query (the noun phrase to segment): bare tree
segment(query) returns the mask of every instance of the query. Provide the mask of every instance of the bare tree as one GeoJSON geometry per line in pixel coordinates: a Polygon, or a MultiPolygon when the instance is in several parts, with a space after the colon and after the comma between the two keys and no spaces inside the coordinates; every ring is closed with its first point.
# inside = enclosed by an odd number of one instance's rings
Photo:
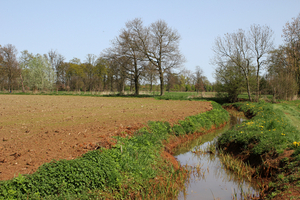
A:
{"type": "Polygon", "coordinates": [[[130,79],[131,84],[133,80],[134,84],[135,82],[135,95],[138,95],[139,93],[139,74],[138,76],[132,75],[137,72],[135,71],[130,59],[126,58],[128,57],[122,56],[124,57],[116,57],[110,61],[113,63],[114,67],[114,75],[117,88],[118,92],[122,95],[124,94],[125,88],[125,83],[126,79],[130,79]]]}
{"type": "Polygon", "coordinates": [[[267,79],[269,83],[272,88],[273,98],[286,99],[286,100],[291,99],[293,99],[294,95],[297,94],[298,88],[297,84],[296,73],[297,73],[294,68],[293,58],[291,58],[290,49],[289,47],[284,46],[280,46],[279,48],[272,51],[271,52],[268,59],[268,70],[267,79]]]}
{"type": "Polygon", "coordinates": [[[223,38],[220,37],[216,38],[215,43],[213,50],[215,55],[213,63],[219,66],[226,66],[228,62],[230,62],[235,65],[241,70],[246,81],[247,90],[249,101],[251,101],[250,82],[250,80],[251,66],[250,66],[252,54],[250,47],[250,43],[248,38],[246,37],[245,32],[241,29],[240,28],[237,32],[229,34],[229,33],[225,34],[223,38]]]}
{"type": "Polygon", "coordinates": [[[146,80],[150,83],[150,92],[152,92],[153,88],[153,83],[154,85],[157,81],[157,76],[158,74],[155,66],[150,62],[148,62],[145,67],[145,69],[144,76],[146,80]]]}
{"type": "Polygon", "coordinates": [[[273,48],[273,31],[267,26],[262,26],[254,24],[250,27],[249,36],[249,45],[254,57],[256,61],[256,101],[258,101],[260,88],[259,87],[259,81],[260,79],[259,74],[261,69],[267,62],[266,56],[273,48]]]}
{"type": "Polygon", "coordinates": [[[289,60],[290,65],[292,66],[296,76],[296,80],[298,84],[299,90],[300,88],[300,13],[297,18],[292,18],[294,19],[290,22],[287,22],[283,30],[283,34],[282,37],[283,37],[287,47],[289,51],[288,54],[290,59],[289,60]]]}
{"type": "Polygon", "coordinates": [[[93,54],[87,54],[85,62],[94,66],[96,65],[97,60],[97,56],[93,54]]]}
{"type": "Polygon", "coordinates": [[[4,72],[8,79],[8,90],[11,92],[12,81],[19,75],[20,75],[19,64],[16,57],[17,53],[17,51],[16,47],[10,44],[8,44],[1,48],[0,49],[0,55],[2,62],[0,63],[4,71],[4,72]]]}
{"type": "Polygon", "coordinates": [[[166,89],[169,93],[170,91],[170,90],[174,88],[174,87],[178,81],[178,76],[175,72],[174,74],[170,69],[169,71],[167,71],[165,76],[166,84],[166,89]]]}
{"type": "Polygon", "coordinates": [[[111,92],[113,92],[115,88],[119,89],[118,88],[116,83],[118,83],[118,72],[120,71],[120,67],[119,63],[117,63],[115,59],[111,59],[111,61],[110,59],[108,63],[107,80],[107,85],[105,86],[109,87],[106,89],[110,89],[111,92]]]}
{"type": "Polygon", "coordinates": [[[203,79],[204,75],[203,75],[204,73],[202,69],[201,70],[200,66],[196,66],[195,74],[194,79],[195,77],[195,88],[198,94],[199,91],[204,91],[204,84],[203,79]]]}
{"type": "Polygon", "coordinates": [[[107,75],[107,71],[108,61],[105,59],[101,57],[98,57],[95,68],[95,74],[97,77],[97,87],[98,89],[96,90],[100,91],[103,90],[104,83],[106,75],[107,75]]]}
{"type": "Polygon", "coordinates": [[[120,51],[120,55],[124,57],[129,61],[130,65],[124,64],[122,65],[125,70],[133,74],[133,78],[135,86],[135,95],[139,95],[139,82],[140,76],[144,73],[145,67],[144,60],[145,56],[144,56],[143,52],[140,51],[141,42],[139,38],[140,30],[143,30],[143,23],[141,19],[137,18],[135,19],[127,22],[126,25],[126,29],[122,30],[120,35],[119,36],[116,40],[116,45],[119,47],[120,51]]]}
{"type": "Polygon", "coordinates": [[[181,66],[181,64],[185,61],[184,56],[180,53],[179,46],[180,37],[179,33],[175,30],[169,27],[166,22],[162,20],[158,20],[150,25],[150,27],[144,29],[139,31],[139,38],[141,42],[141,49],[147,58],[156,68],[159,74],[161,94],[162,96],[164,93],[164,74],[171,69],[177,68],[181,66]]]}
{"type": "MultiPolygon", "coordinates": [[[[107,58],[107,59],[112,61],[116,64],[118,63],[122,70],[124,69],[127,74],[129,79],[134,82],[135,91],[135,95],[139,95],[140,79],[141,75],[144,73],[145,67],[145,55],[140,50],[141,42],[139,38],[140,31],[144,29],[143,27],[142,20],[138,18],[133,20],[126,23],[126,28],[122,29],[120,34],[112,43],[113,48],[109,48],[104,51],[103,57],[107,58]]],[[[126,79],[121,79],[124,80],[126,79]]]]}
{"type": "Polygon", "coordinates": [[[91,92],[92,89],[93,83],[93,78],[96,64],[97,58],[97,56],[93,54],[87,54],[85,62],[85,71],[87,75],[88,83],[88,88],[91,92]]]}
{"type": "MultiPolygon", "coordinates": [[[[0,52],[0,72],[1,84],[2,88],[0,88],[4,90],[4,83],[5,75],[5,71],[4,67],[2,63],[3,63],[3,59],[4,59],[2,54],[0,52]]],[[[2,48],[1,44],[0,46],[0,50],[2,48]]]]}

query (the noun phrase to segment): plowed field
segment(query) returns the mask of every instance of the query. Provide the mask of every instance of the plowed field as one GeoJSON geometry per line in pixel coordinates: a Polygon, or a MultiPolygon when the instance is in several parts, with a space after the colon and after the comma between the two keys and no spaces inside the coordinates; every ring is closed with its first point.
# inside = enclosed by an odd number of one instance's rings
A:
{"type": "Polygon", "coordinates": [[[139,128],[146,125],[147,121],[167,121],[172,124],[186,117],[210,110],[212,109],[210,102],[184,101],[160,101],[150,98],[111,98],[72,96],[46,96],[34,95],[30,96],[24,95],[0,95],[0,180],[6,180],[18,175],[19,173],[24,174],[33,173],[41,165],[54,159],[73,159],[90,150],[97,149],[99,146],[108,147],[114,142],[110,138],[115,135],[120,135],[124,136],[129,135],[139,128]]]}

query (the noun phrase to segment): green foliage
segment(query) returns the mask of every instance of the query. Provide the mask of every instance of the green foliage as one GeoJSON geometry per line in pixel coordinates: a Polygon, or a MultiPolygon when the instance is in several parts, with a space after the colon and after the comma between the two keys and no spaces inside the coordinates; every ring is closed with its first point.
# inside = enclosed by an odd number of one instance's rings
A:
{"type": "MultiPolygon", "coordinates": [[[[222,124],[223,124],[229,120],[229,116],[228,112],[223,109],[220,105],[214,102],[211,102],[213,106],[213,109],[207,112],[198,114],[198,115],[188,117],[184,120],[179,122],[186,134],[194,133],[195,131],[210,130],[214,124],[217,127],[222,124]]],[[[174,128],[178,131],[179,129],[178,127],[174,128]]]]}
{"type": "Polygon", "coordinates": [[[236,102],[238,99],[238,95],[242,92],[240,91],[245,90],[246,86],[244,76],[239,67],[233,64],[234,63],[230,63],[226,65],[221,65],[216,68],[216,77],[217,81],[216,86],[216,92],[217,90],[218,94],[222,94],[225,95],[229,102],[236,102]]]}
{"type": "Polygon", "coordinates": [[[179,136],[187,134],[186,133],[184,129],[181,125],[176,124],[173,126],[173,130],[176,136],[179,136]]]}
{"type": "Polygon", "coordinates": [[[179,123],[183,128],[186,134],[190,134],[196,131],[196,129],[195,125],[191,119],[189,117],[187,120],[179,121],[179,123]]]}
{"type": "Polygon", "coordinates": [[[300,179],[299,168],[300,170],[300,131],[294,126],[292,124],[298,125],[300,121],[299,117],[299,109],[296,107],[299,105],[300,101],[284,102],[272,105],[272,104],[262,101],[258,103],[252,103],[246,102],[232,104],[249,115],[253,116],[250,120],[246,121],[223,134],[218,139],[219,147],[231,146],[238,147],[241,153],[253,158],[260,159],[262,159],[257,171],[270,168],[269,164],[269,160],[264,161],[263,159],[270,159],[275,160],[282,153],[287,150],[295,150],[291,157],[285,157],[278,161],[277,165],[272,164],[272,167],[277,169],[270,172],[270,175],[273,183],[268,186],[270,186],[267,197],[272,199],[290,186],[294,186],[299,187],[298,183],[300,179]],[[298,123],[292,123],[297,121],[298,123]],[[294,121],[289,119],[294,119],[294,121]]]}
{"type": "Polygon", "coordinates": [[[53,161],[49,163],[46,163],[39,168],[37,172],[31,175],[24,176],[20,175],[18,177],[8,181],[1,182],[0,197],[4,197],[4,199],[11,198],[15,198],[17,199],[26,197],[28,195],[35,195],[44,196],[58,194],[78,194],[86,190],[103,189],[106,187],[119,187],[121,179],[120,166],[117,161],[117,152],[114,150],[107,150],[103,149],[101,153],[99,150],[88,152],[80,158],[73,160],[67,160],[53,161]]]}
{"type": "Polygon", "coordinates": [[[288,114],[289,121],[292,125],[300,131],[300,125],[299,127],[300,121],[300,109],[299,104],[300,106],[300,102],[299,100],[297,101],[290,101],[279,104],[274,105],[275,108],[280,110],[286,113],[287,116],[288,114]]]}
{"type": "Polygon", "coordinates": [[[248,102],[244,103],[235,103],[234,105],[241,110],[254,116],[251,120],[243,122],[242,125],[238,125],[233,129],[228,131],[221,136],[218,140],[221,146],[230,143],[235,143],[244,150],[249,150],[253,154],[260,155],[266,153],[270,153],[275,152],[281,154],[287,147],[293,148],[293,141],[300,141],[300,136],[299,131],[295,130],[295,127],[291,126],[284,114],[281,110],[274,109],[272,104],[263,102],[255,103],[251,103],[248,102]],[[251,146],[250,150],[247,146],[251,146]]]}
{"type": "Polygon", "coordinates": [[[188,100],[188,97],[196,94],[193,92],[167,92],[169,93],[165,93],[164,96],[156,96],[155,99],[162,100],[188,100]]]}
{"type": "Polygon", "coordinates": [[[154,122],[150,121],[148,124],[150,128],[150,130],[152,134],[156,134],[165,135],[164,139],[166,139],[167,134],[170,134],[172,131],[170,124],[167,122],[158,122],[160,121],[154,122]]]}

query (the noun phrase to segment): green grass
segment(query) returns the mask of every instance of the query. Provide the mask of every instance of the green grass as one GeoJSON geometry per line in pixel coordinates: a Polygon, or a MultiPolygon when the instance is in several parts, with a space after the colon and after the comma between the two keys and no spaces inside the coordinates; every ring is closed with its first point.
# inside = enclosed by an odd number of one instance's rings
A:
{"type": "Polygon", "coordinates": [[[294,185],[300,181],[300,175],[298,172],[300,169],[300,132],[294,125],[299,124],[299,101],[291,102],[285,102],[275,105],[261,101],[258,103],[245,102],[232,104],[236,107],[248,114],[253,116],[250,120],[246,121],[221,135],[218,139],[219,147],[227,151],[235,151],[248,162],[256,167],[257,175],[270,176],[272,181],[276,183],[270,187],[267,194],[269,194],[268,198],[273,198],[275,194],[277,195],[286,189],[289,184],[294,185]],[[281,154],[289,150],[295,151],[294,152],[291,157],[286,157],[280,160],[276,160],[281,154]]]}
{"type": "Polygon", "coordinates": [[[233,105],[237,106],[240,110],[250,113],[255,116],[249,121],[245,122],[241,125],[236,126],[231,130],[222,135],[219,139],[220,145],[224,145],[229,143],[233,143],[238,144],[242,151],[245,150],[249,151],[251,154],[260,155],[266,153],[282,153],[285,149],[293,147],[293,141],[300,141],[300,133],[289,122],[282,111],[278,109],[274,109],[272,104],[263,102],[255,103],[246,102],[244,103],[237,103],[233,105]],[[251,148],[248,147],[250,143],[251,148]]]}
{"type": "Polygon", "coordinates": [[[184,174],[179,170],[175,170],[171,164],[162,158],[160,153],[163,148],[163,141],[167,141],[170,136],[179,135],[190,134],[197,131],[203,131],[211,128],[212,124],[218,126],[228,121],[229,117],[228,113],[219,104],[212,102],[213,108],[211,111],[188,117],[172,127],[168,122],[149,122],[148,126],[137,131],[133,137],[129,138],[116,137],[117,143],[110,149],[101,148],[98,150],[88,152],[81,157],[73,160],[64,160],[54,161],[44,164],[34,173],[30,175],[21,175],[11,180],[0,182],[0,199],[135,199],[139,198],[144,199],[170,199],[175,198],[178,194],[180,187],[184,185],[184,174]],[[163,178],[160,181],[154,181],[157,177],[163,178]]]}
{"type": "Polygon", "coordinates": [[[72,96],[89,96],[98,97],[96,96],[103,97],[131,97],[138,98],[153,97],[157,99],[161,99],[170,100],[170,99],[175,100],[188,100],[188,97],[193,96],[197,96],[197,92],[165,92],[165,96],[160,96],[160,92],[152,92],[142,93],[136,97],[133,92],[133,94],[128,94],[126,91],[124,95],[121,95],[117,92],[95,92],[85,91],[87,92],[79,91],[42,91],[34,92],[30,91],[24,93],[20,91],[14,91],[11,93],[0,91],[0,94],[6,94],[15,95],[13,94],[22,95],[58,95],[65,96],[63,95],[72,96]]]}
{"type": "Polygon", "coordinates": [[[188,99],[198,95],[197,92],[165,92],[164,96],[158,96],[154,97],[157,99],[172,100],[188,100],[188,99]]]}
{"type": "Polygon", "coordinates": [[[0,91],[0,94],[11,95],[48,95],[69,96],[82,96],[103,97],[118,97],[123,98],[121,97],[132,98],[154,98],[158,100],[188,100],[193,101],[191,100],[202,101],[213,101],[218,103],[222,105],[223,104],[228,102],[226,98],[215,97],[216,92],[204,92],[205,96],[210,96],[208,97],[203,97],[199,96],[200,94],[201,93],[193,92],[165,92],[165,96],[160,96],[160,92],[154,92],[146,94],[141,94],[137,96],[130,94],[125,93],[124,95],[120,95],[120,94],[116,92],[112,92],[111,94],[107,94],[98,92],[88,92],[90,91],[84,92],[75,92],[61,91],[55,92],[57,91],[50,92],[52,91],[44,92],[36,92],[38,93],[28,92],[23,93],[20,91],[15,91],[11,93],[0,91]]]}
{"type": "MultiPolygon", "coordinates": [[[[238,96],[239,99],[243,99],[248,100],[249,98],[247,93],[243,93],[239,95],[238,96]]],[[[261,98],[268,100],[272,100],[273,96],[271,95],[260,95],[260,99],[261,98]]],[[[255,99],[256,94],[255,96],[255,94],[251,94],[251,98],[254,99],[255,99]]]]}
{"type": "Polygon", "coordinates": [[[289,121],[296,129],[300,131],[300,100],[296,100],[298,101],[291,101],[278,104],[274,104],[274,108],[277,109],[281,110],[284,114],[285,113],[289,121]]]}

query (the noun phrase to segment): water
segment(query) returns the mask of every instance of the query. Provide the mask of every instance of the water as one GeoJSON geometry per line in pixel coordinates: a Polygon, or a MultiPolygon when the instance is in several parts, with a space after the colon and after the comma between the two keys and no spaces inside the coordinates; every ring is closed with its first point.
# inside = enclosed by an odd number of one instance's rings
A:
{"type": "Polygon", "coordinates": [[[233,199],[233,195],[236,194],[240,196],[241,191],[255,193],[257,189],[248,182],[238,178],[235,174],[228,170],[224,168],[219,159],[218,154],[203,153],[199,154],[191,153],[193,151],[201,149],[205,152],[210,144],[216,141],[217,136],[223,132],[227,130],[237,123],[241,123],[244,119],[231,116],[231,124],[221,130],[216,131],[203,136],[193,141],[187,145],[181,146],[175,154],[175,156],[181,165],[186,165],[191,168],[200,167],[199,173],[192,173],[190,179],[186,183],[186,190],[181,192],[178,199],[191,200],[207,200],[215,199],[224,200],[229,200],[233,199]]]}

